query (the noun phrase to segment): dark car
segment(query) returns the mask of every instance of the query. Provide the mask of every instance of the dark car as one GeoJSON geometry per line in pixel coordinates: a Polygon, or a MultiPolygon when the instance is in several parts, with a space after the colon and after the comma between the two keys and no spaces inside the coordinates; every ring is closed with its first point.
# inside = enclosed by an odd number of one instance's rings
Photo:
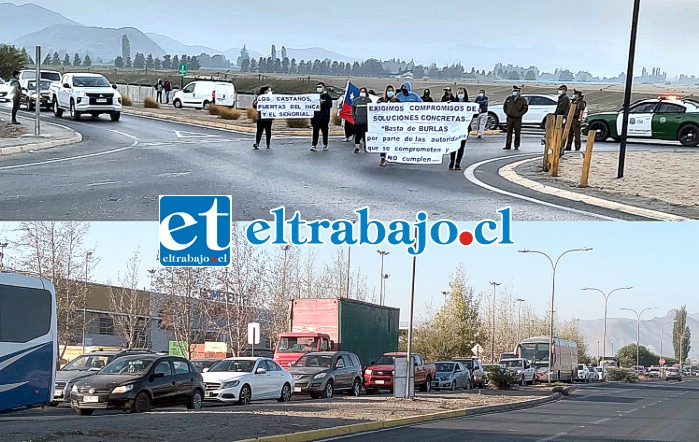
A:
{"type": "Polygon", "coordinates": [[[41,108],[49,109],[51,105],[49,89],[51,84],[51,80],[40,80],[39,92],[37,93],[36,80],[31,79],[29,80],[23,80],[21,89],[22,93],[22,97],[20,103],[22,104],[30,111],[34,110],[37,105],[41,108]]]}
{"type": "Polygon", "coordinates": [[[205,389],[201,375],[190,361],[178,356],[166,356],[154,354],[127,356],[115,360],[102,369],[98,374],[77,382],[71,390],[71,405],[79,415],[91,415],[96,409],[120,409],[136,413],[148,411],[152,406],[186,405],[188,409],[201,409],[205,389]]]}
{"type": "Polygon", "coordinates": [[[120,357],[131,355],[155,354],[148,350],[142,350],[130,349],[128,350],[104,351],[95,351],[81,355],[71,361],[56,372],[54,383],[54,391],[52,405],[70,401],[70,392],[75,382],[95,374],[108,364],[120,357]]]}
{"type": "Polygon", "coordinates": [[[333,397],[335,391],[348,391],[355,396],[360,396],[362,381],[362,369],[360,361],[357,355],[347,352],[340,351],[336,352],[310,352],[303,355],[289,367],[288,371],[293,375],[295,383],[294,393],[310,394],[313,399],[322,397],[327,398],[333,397]]]}
{"type": "Polygon", "coordinates": [[[224,359],[220,358],[200,358],[196,359],[192,359],[191,362],[197,369],[201,373],[203,373],[209,369],[214,365],[224,359]]]}

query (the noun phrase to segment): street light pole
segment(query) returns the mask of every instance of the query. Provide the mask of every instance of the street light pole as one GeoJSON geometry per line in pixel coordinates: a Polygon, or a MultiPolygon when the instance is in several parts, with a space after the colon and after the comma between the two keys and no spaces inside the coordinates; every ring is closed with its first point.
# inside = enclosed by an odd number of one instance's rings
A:
{"type": "Polygon", "coordinates": [[[383,301],[381,305],[385,305],[386,289],[386,281],[389,277],[391,275],[387,274],[384,274],[382,280],[383,285],[382,286],[383,297],[383,301]]]}
{"type": "MultiPolygon", "coordinates": [[[[604,296],[605,302],[604,312],[603,335],[603,345],[602,356],[605,357],[606,355],[606,344],[607,322],[608,300],[611,294],[619,290],[628,290],[633,287],[624,287],[616,288],[607,293],[606,293],[599,289],[586,287],[580,290],[595,291],[600,293],[604,296]]],[[[598,366],[599,364],[599,358],[598,360],[598,366]]],[[[599,356],[599,349],[598,354],[599,356]]]]}
{"type": "Polygon", "coordinates": [[[624,175],[624,167],[628,129],[629,117],[629,111],[633,80],[633,72],[635,53],[636,38],[640,4],[640,0],[634,0],[634,4],[631,28],[628,63],[626,75],[626,81],[623,108],[622,123],[622,128],[617,178],[622,178],[624,175]]]}
{"type": "Polygon", "coordinates": [[[389,254],[391,252],[378,250],[377,251],[381,258],[380,275],[380,295],[379,302],[380,300],[380,305],[384,306],[384,291],[383,293],[384,281],[385,277],[384,276],[384,257],[389,254]]]}
{"type": "Polygon", "coordinates": [[[496,293],[496,287],[502,284],[501,283],[490,281],[492,282],[488,282],[493,286],[492,319],[492,324],[491,347],[491,352],[493,364],[496,360],[495,353],[495,313],[496,305],[495,301],[496,293]]]}
{"type": "Polygon", "coordinates": [[[517,326],[518,332],[518,341],[522,340],[521,339],[521,328],[522,330],[521,321],[521,306],[525,299],[519,298],[518,297],[515,301],[519,304],[518,309],[518,328],[517,326]]]}
{"type": "Polygon", "coordinates": [[[638,367],[639,363],[639,352],[640,330],[640,317],[642,313],[648,310],[658,309],[656,308],[658,307],[654,307],[650,308],[646,308],[638,312],[634,309],[628,308],[621,308],[621,310],[630,311],[636,314],[637,316],[637,331],[636,354],[637,352],[636,364],[638,367]]]}
{"type": "Polygon", "coordinates": [[[549,255],[540,251],[523,249],[518,251],[521,253],[534,253],[543,255],[549,260],[552,270],[552,280],[550,320],[550,328],[548,358],[548,382],[551,383],[551,368],[554,339],[554,332],[553,328],[554,324],[554,312],[555,290],[555,277],[557,265],[562,257],[568,253],[580,251],[589,251],[593,248],[585,247],[587,248],[578,248],[566,250],[556,259],[555,263],[549,255]]]}
{"type": "MultiPolygon", "coordinates": [[[[411,375],[414,371],[414,367],[412,361],[412,349],[413,327],[414,306],[415,290],[416,268],[416,255],[412,255],[411,278],[410,299],[409,306],[409,322],[408,337],[406,361],[407,367],[406,382],[405,399],[411,398],[410,391],[411,375]]],[[[415,228],[415,237],[417,237],[417,228],[415,228]]]]}
{"type": "Polygon", "coordinates": [[[2,242],[4,243],[0,243],[0,272],[2,272],[4,268],[3,263],[4,253],[4,249],[10,244],[7,242],[2,242]]]}
{"type": "Polygon", "coordinates": [[[85,293],[83,303],[83,316],[82,339],[82,353],[85,354],[86,328],[87,323],[86,318],[86,310],[87,296],[88,296],[87,292],[88,270],[89,259],[92,255],[92,251],[87,251],[85,261],[85,274],[84,285],[85,293]]]}

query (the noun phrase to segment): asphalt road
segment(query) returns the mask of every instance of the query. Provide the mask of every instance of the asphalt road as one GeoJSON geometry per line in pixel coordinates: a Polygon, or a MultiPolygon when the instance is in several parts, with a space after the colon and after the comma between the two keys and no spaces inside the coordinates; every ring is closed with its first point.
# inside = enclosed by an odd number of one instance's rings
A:
{"type": "Polygon", "coordinates": [[[644,382],[640,384],[589,384],[583,385],[563,400],[527,409],[447,420],[383,431],[363,434],[337,439],[342,441],[383,442],[402,442],[406,441],[439,442],[472,440],[481,441],[593,441],[614,440],[637,441],[695,441],[699,439],[699,424],[697,404],[699,400],[699,378],[687,378],[682,382],[644,382]]]}
{"type": "MultiPolygon", "coordinates": [[[[119,123],[111,122],[106,116],[77,122],[66,119],[55,119],[50,112],[43,112],[44,120],[58,122],[83,133],[83,143],[0,158],[0,220],[157,220],[158,196],[172,194],[231,194],[234,199],[234,217],[238,222],[271,217],[269,210],[284,205],[290,211],[299,210],[304,218],[354,218],[353,209],[369,206],[373,217],[381,219],[410,219],[417,211],[426,210],[432,219],[476,220],[495,217],[498,209],[510,206],[515,220],[531,221],[550,220],[583,221],[606,219],[636,220],[640,218],[540,194],[508,182],[497,175],[497,169],[508,162],[541,154],[540,135],[526,135],[520,151],[503,151],[504,137],[498,135],[468,142],[462,168],[479,163],[473,174],[480,184],[467,180],[463,172],[447,171],[447,163],[440,166],[418,166],[395,164],[380,168],[376,154],[353,154],[353,144],[332,138],[329,152],[309,152],[310,140],[302,137],[273,137],[272,150],[253,151],[251,136],[227,131],[124,115],[119,123]]],[[[664,149],[663,145],[631,145],[630,149],[664,149]]],[[[600,147],[607,150],[616,146],[611,144],[600,147]]],[[[0,104],[0,111],[5,112],[8,106],[0,104]]]]}

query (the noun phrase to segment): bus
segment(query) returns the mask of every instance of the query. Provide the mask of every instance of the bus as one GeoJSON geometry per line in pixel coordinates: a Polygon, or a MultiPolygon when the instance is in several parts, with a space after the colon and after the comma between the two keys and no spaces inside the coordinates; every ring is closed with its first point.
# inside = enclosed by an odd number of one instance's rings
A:
{"type": "Polygon", "coordinates": [[[54,285],[48,280],[11,273],[0,273],[0,413],[22,408],[48,404],[52,399],[57,359],[57,336],[56,297],[54,285]]]}
{"type": "MultiPolygon", "coordinates": [[[[578,360],[578,355],[577,344],[573,341],[563,339],[558,337],[554,337],[553,342],[553,357],[551,363],[550,381],[554,381],[573,382],[576,375],[578,360]]],[[[538,380],[544,382],[549,381],[549,348],[550,336],[537,336],[528,338],[520,342],[516,348],[516,352],[520,358],[527,359],[536,370],[538,380]]]]}

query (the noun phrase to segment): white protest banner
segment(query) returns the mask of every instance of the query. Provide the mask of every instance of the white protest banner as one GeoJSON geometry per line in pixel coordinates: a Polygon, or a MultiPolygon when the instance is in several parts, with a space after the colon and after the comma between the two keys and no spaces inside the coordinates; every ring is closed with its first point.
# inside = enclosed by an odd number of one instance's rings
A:
{"type": "Polygon", "coordinates": [[[257,110],[261,119],[273,119],[277,118],[284,119],[295,119],[312,118],[315,111],[320,111],[320,94],[314,94],[286,95],[264,94],[258,97],[257,110]]]}
{"type": "Polygon", "coordinates": [[[366,137],[366,150],[371,153],[385,153],[388,161],[411,164],[441,164],[444,155],[459,149],[462,140],[468,139],[472,118],[479,113],[479,105],[475,103],[427,103],[405,102],[403,103],[391,103],[369,104],[368,109],[368,131],[366,137]]]}

